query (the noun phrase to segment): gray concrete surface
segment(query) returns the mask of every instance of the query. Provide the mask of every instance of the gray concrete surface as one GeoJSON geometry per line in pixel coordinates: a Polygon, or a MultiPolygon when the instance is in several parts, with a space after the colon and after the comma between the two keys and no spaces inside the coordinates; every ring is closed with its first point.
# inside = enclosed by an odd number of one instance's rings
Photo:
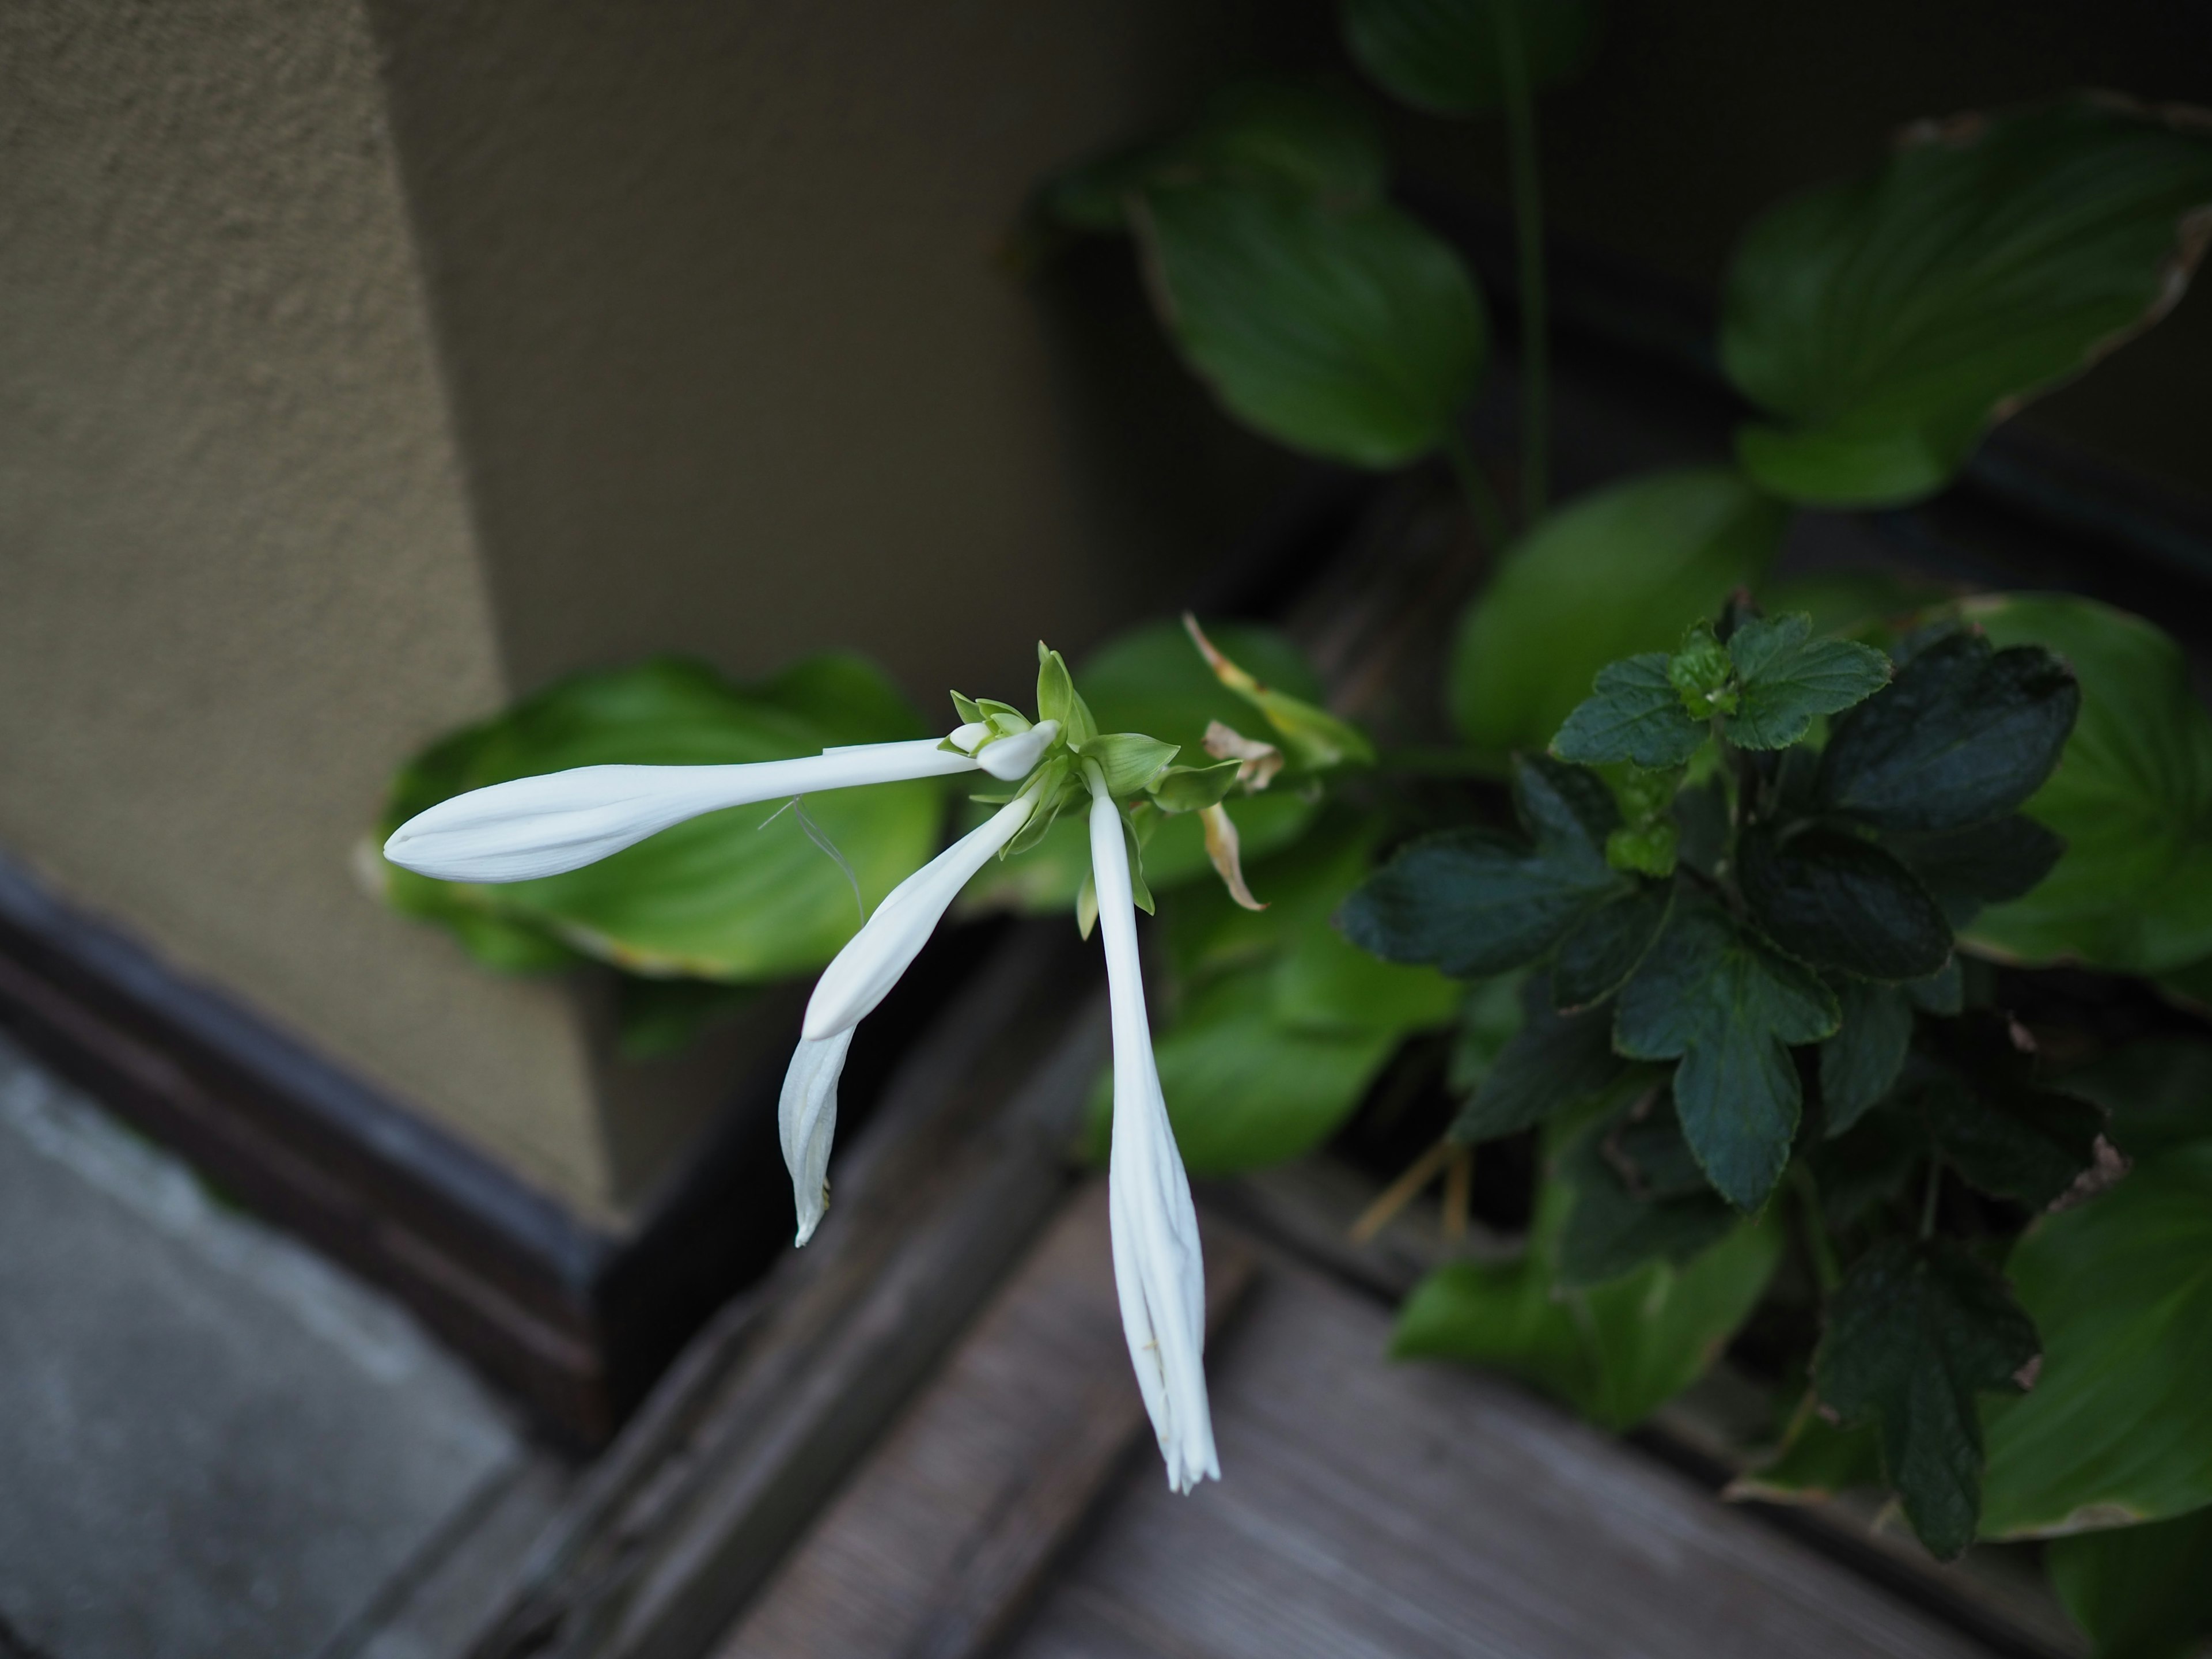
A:
{"type": "Polygon", "coordinates": [[[52,1659],[250,1659],[353,1654],[373,1649],[394,1611],[538,1463],[496,1404],[397,1307],[286,1237],[222,1206],[176,1160],[127,1133],[0,1036],[0,1641],[52,1659]]]}

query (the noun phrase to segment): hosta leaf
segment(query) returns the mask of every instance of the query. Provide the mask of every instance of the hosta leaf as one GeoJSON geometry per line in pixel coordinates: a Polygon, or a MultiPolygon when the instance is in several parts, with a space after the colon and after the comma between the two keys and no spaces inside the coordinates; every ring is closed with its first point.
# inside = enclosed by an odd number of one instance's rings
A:
{"type": "Polygon", "coordinates": [[[2212,1143],[2198,1143],[2142,1161],[2118,1184],[2086,1203],[2040,1218],[2014,1248],[2007,1269],[2043,1336],[2045,1357],[2035,1388],[2024,1401],[1994,1402],[1987,1415],[1990,1456],[1983,1529],[1990,1537],[2042,1535],[2172,1516],[2212,1504],[2212,1143]]]}
{"type": "Polygon", "coordinates": [[[1832,1423],[1815,1408],[1815,1401],[1809,1396],[1794,1417],[1783,1445],[1771,1458],[1730,1483],[1723,1494],[1730,1500],[1758,1500],[1790,1504],[1817,1503],[1850,1491],[1883,1486],[1878,1433],[1868,1427],[1844,1429],[1832,1423]]]}
{"type": "Polygon", "coordinates": [[[1745,898],[1759,924],[1775,942],[1797,958],[1826,969],[1891,982],[1923,978],[1939,970],[1952,952],[1953,935],[1941,908],[1906,867],[1875,844],[1849,833],[1812,828],[1788,837],[1761,828],[1746,833],[1740,844],[1740,877],[1745,898]]]}
{"type": "Polygon", "coordinates": [[[2056,1539],[2043,1551],[2046,1571],[2066,1610],[2090,1637],[2098,1659],[2193,1659],[2212,1637],[2212,1576],[2204,1567],[2212,1559],[2212,1506],[2169,1521],[2056,1539]]]}
{"type": "Polygon", "coordinates": [[[1740,706],[1723,720],[1729,738],[1741,747],[1757,750],[1783,750],[1804,737],[1815,716],[1838,713],[1863,701],[1888,682],[1891,669],[1887,657],[1869,647],[1845,640],[1810,638],[1811,617],[1802,613],[1748,620],[1729,638],[1727,647],[1740,683],[1740,706]]]}
{"type": "Polygon", "coordinates": [[[1136,227],[1160,312],[1179,349],[1231,415],[1291,447],[1362,467],[1395,468],[1437,450],[1480,379],[1488,355],[1487,325],[1479,295],[1455,252],[1404,213],[1382,204],[1340,210],[1293,195],[1222,185],[1196,185],[1148,191],[1136,227]]]}
{"type": "Polygon", "coordinates": [[[1984,429],[2033,395],[2069,378],[2172,307],[2202,250],[2203,210],[2212,201],[2212,144],[2197,122],[2097,99],[2078,98],[2040,109],[1927,125],[1872,178],[1806,194],[1772,210],[1752,228],[1733,258],[1724,295],[1722,361],[1735,385],[1776,420],[1739,434],[1738,456],[1760,484],[1790,500],[1830,506],[1899,503],[1927,495],[1950,480],[1984,429]]]}
{"type": "Polygon", "coordinates": [[[1838,988],[1843,1021],[1838,1033],[1820,1044],[1820,1076],[1826,1132],[1830,1138],[1842,1135],[1891,1090],[1904,1066],[1913,1030],[1913,1004],[1902,988],[1862,979],[1848,979],[1838,988]]]}
{"type": "Polygon", "coordinates": [[[1355,890],[1340,913],[1339,926],[1352,942],[1389,961],[1436,965],[1450,975],[1468,977],[1504,972],[1540,957],[1591,908],[1628,889],[1628,878],[1610,868],[1603,854],[1603,836],[1612,825],[1590,815],[1612,809],[1610,797],[1592,776],[1551,763],[1522,764],[1516,775],[1516,802],[1534,844],[1481,830],[1447,830],[1413,841],[1355,890]]]}
{"type": "Polygon", "coordinates": [[[1672,882],[1645,882],[1589,911],[1563,939],[1553,971],[1553,992],[1561,1009],[1587,1008],[1614,993],[1638,967],[1664,926],[1674,901],[1676,888],[1672,882]]]}
{"type": "Polygon", "coordinates": [[[1982,1439],[1975,1396],[1988,1390],[2020,1389],[2018,1378],[2039,1352],[2036,1328],[2000,1279],[1953,1241],[1939,1238],[1916,1244],[1896,1239],[1878,1245],[1854,1265],[1828,1304],[1826,1328],[1814,1363],[1820,1399],[1846,1425],[1873,1423],[1880,1432],[1884,1470],[1922,1542],[1940,1559],[1954,1558],[1972,1540],[1982,1503],[1982,1439]]]}
{"type": "Polygon", "coordinates": [[[1784,1169],[1800,1115],[1802,1091],[1788,1045],[1819,1041],[1837,1030],[1840,1016],[1834,997],[1808,970],[1781,956],[1711,904],[1679,902],[1662,936],[1617,999],[1614,1045],[1625,1055],[1651,1060],[1680,1059],[1673,1085],[1685,1138],[1717,1189],[1741,1209],[1754,1210],[1763,1202],[1784,1169]]]}
{"type": "Polygon", "coordinates": [[[1353,58],[1369,75],[1394,95],[1418,109],[1441,115],[1470,115],[1499,109],[1504,102],[1506,81],[1498,12],[1502,8],[1531,88],[1542,88],[1571,78],[1587,62],[1595,41],[1599,15],[1592,0],[1348,0],[1344,9],[1345,38],[1353,58]]]}
{"type": "Polygon", "coordinates": [[[1552,752],[1563,761],[1590,766],[1626,762],[1650,769],[1671,769],[1686,763],[1710,736],[1708,726],[1689,715],[1668,672],[1669,659],[1665,653],[1644,653],[1608,665],[1596,674],[1594,694],[1573,709],[1550,744],[1552,752]]]}
{"type": "Polygon", "coordinates": [[[1987,640],[1963,631],[1934,641],[1905,665],[1887,688],[1839,720],[1821,758],[1814,791],[1820,806],[1893,831],[1942,831],[1987,822],[2014,811],[2039,787],[2057,763],[2080,704],[2080,689],[2064,664],[2039,647],[2015,647],[1994,652],[1987,640]]]}
{"type": "Polygon", "coordinates": [[[1305,928],[1273,970],[1273,990],[1275,1017],[1288,1027],[1307,1030],[1358,1030],[1398,1035],[1449,1024],[1457,1010],[1467,988],[1430,968],[1406,966],[1382,961],[1351,944],[1326,924],[1305,928]]]}
{"type": "Polygon", "coordinates": [[[1589,696],[1601,668],[1637,653],[1672,651],[1690,623],[1713,617],[1734,589],[1760,579],[1779,547],[1789,511],[1729,469],[1653,473],[1593,492],[1546,520],[1510,552],[1490,585],[1467,612],[1453,653],[1448,701],[1454,722],[1480,757],[1502,769],[1509,754],[1547,748],[1571,712],[1589,696]]]}
{"type": "Polygon", "coordinates": [[[1967,927],[1987,904],[2021,897],[2049,875],[2064,850],[2063,840],[2027,816],[2017,814],[1954,830],[1916,836],[1893,835],[1885,837],[1883,845],[1905,861],[1939,903],[1954,928],[1967,927]]]}
{"type": "Polygon", "coordinates": [[[2004,954],[2039,963],[2069,958],[2119,971],[2156,974],[2212,954],[2212,717],[2193,693],[2187,660],[2172,639],[2148,623],[2091,601],[2058,595],[2026,595],[1972,603],[1966,612],[2000,644],[2039,643],[2061,654],[2081,682],[2082,709],[2058,769],[2026,806],[2033,817],[2064,839],[2066,851],[2045,880],[2025,898],[1985,914],[1972,928],[1975,939],[2004,954]]]}
{"type": "Polygon", "coordinates": [[[703,1031],[732,1018],[750,1004],[758,993],[749,987],[691,979],[650,979],[625,974],[618,979],[616,1008],[618,1052],[627,1060],[645,1060],[679,1053],[690,1045],[703,1031]]]}

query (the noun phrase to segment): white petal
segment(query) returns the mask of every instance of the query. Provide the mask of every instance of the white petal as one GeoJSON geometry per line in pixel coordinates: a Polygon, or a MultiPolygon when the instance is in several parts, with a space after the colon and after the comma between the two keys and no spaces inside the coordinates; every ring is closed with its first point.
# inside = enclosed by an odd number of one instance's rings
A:
{"type": "Polygon", "coordinates": [[[976,757],[977,763],[992,776],[1011,782],[1025,777],[1060,732],[1059,721],[1047,720],[1015,736],[1003,738],[983,748],[976,757]]]}
{"type": "Polygon", "coordinates": [[[803,1029],[806,1039],[817,1042],[851,1027],[875,1008],[916,957],[961,889],[1023,828],[1035,804],[1035,794],[1027,793],[899,884],[822,974],[810,1000],[803,1029]]]}
{"type": "Polygon", "coordinates": [[[681,821],[715,810],[842,787],[973,771],[976,762],[924,740],[839,748],[816,757],[754,763],[711,766],[600,765],[513,781],[450,799],[415,817],[393,833],[383,848],[386,859],[427,876],[459,882],[509,882],[560,873],[594,862],[681,821]]]}
{"type": "Polygon", "coordinates": [[[826,1170],[834,1139],[837,1104],[836,1090],[852,1038],[851,1027],[822,1042],[801,1042],[795,1050],[782,1087],[779,1112],[780,1139],[793,1182],[797,1222],[796,1245],[806,1244],[827,1212],[828,1196],[826,1170]]]}
{"type": "Polygon", "coordinates": [[[972,755],[977,747],[989,733],[990,728],[985,721],[965,722],[948,734],[948,740],[963,751],[972,755]]]}
{"type": "Polygon", "coordinates": [[[1204,1297],[1202,1261],[1194,1207],[1169,1121],[1152,1047],[1137,946],[1131,883],[1120,814],[1096,780],[1090,824],[1099,926],[1107,954],[1114,1048],[1114,1108],[1109,1199],[1116,1280],[1125,1331],[1138,1381],[1174,1490],[1187,1493],[1206,1477],[1219,1479],[1203,1367],[1204,1297]]]}

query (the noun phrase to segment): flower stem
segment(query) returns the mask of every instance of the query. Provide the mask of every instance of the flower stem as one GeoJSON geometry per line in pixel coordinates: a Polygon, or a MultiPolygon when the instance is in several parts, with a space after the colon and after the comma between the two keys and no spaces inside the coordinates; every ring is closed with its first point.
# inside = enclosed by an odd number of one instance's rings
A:
{"type": "Polygon", "coordinates": [[[1525,526],[1539,521],[1546,511],[1548,480],[1548,389],[1547,304],[1534,103],[1525,49],[1513,4],[1498,3],[1489,8],[1496,28],[1505,116],[1519,270],[1522,371],[1522,521],[1525,526]]]}
{"type": "Polygon", "coordinates": [[[1455,430],[1445,438],[1443,450],[1455,476],[1479,534],[1492,555],[1502,551],[1510,538],[1508,523],[1502,506],[1462,437],[1455,430]]]}

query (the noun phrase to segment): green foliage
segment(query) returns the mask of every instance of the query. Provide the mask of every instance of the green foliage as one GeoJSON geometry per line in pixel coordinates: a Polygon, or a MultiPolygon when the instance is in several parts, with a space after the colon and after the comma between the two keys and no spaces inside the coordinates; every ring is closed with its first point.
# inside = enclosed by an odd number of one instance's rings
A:
{"type": "Polygon", "coordinates": [[[2037,1330],[2000,1278],[1952,1240],[1899,1241],[1881,1243],[1859,1261],[1831,1300],[1815,1372],[1820,1400],[1845,1424],[1873,1423],[1880,1432],[1883,1467],[1921,1540],[1940,1559],[1954,1558],[1973,1539],[1981,1507],[1982,1441],[1976,1396],[1999,1389],[2016,1389],[2039,1351],[2037,1330]]]}
{"type": "MultiPolygon", "coordinates": [[[[845,872],[811,842],[793,813],[766,806],[728,810],[685,822],[599,863],[562,875],[491,887],[443,884],[391,866],[386,892],[395,908],[446,923],[491,966],[529,969],[564,965],[580,953],[653,974],[755,982],[806,971],[823,965],[858,927],[862,914],[845,872]]],[[[510,779],[597,763],[694,764],[754,762],[814,754],[830,745],[924,736],[915,714],[880,672],[855,657],[817,657],[764,684],[736,687],[702,665],[667,658],[574,678],[432,746],[396,775],[380,827],[383,832],[449,796],[510,779]]],[[[935,851],[945,794],[925,781],[842,791],[809,799],[805,811],[845,856],[871,906],[935,851]]]]}
{"type": "Polygon", "coordinates": [[[2063,1079],[2066,1090],[2104,1107],[2110,1115],[2107,1133],[2121,1153],[2132,1158],[2149,1158],[2200,1139],[2212,1140],[2212,1042],[2198,1037],[2154,1037],[2127,1045],[2063,1079]]]}
{"type": "Polygon", "coordinates": [[[1402,102],[1438,115],[1465,116],[1499,110],[1505,101],[1508,69],[1503,60],[1501,23],[1509,29],[1530,84],[1539,88],[1571,79],[1588,62],[1598,33],[1598,9],[1586,0],[1346,0],[1343,16],[1346,40],[1352,57],[1370,76],[1402,102]]]}
{"type": "Polygon", "coordinates": [[[1726,647],[1740,690],[1740,705],[1729,709],[1723,727],[1729,740],[1741,748],[1763,750],[1785,749],[1805,737],[1815,718],[1850,708],[1881,690],[1889,679],[1890,665],[1880,652],[1851,641],[1811,637],[1811,617],[1792,613],[1771,619],[1750,617],[1730,637],[1726,647]]]}
{"type": "Polygon", "coordinates": [[[616,1013],[618,1051],[625,1060],[642,1061],[669,1056],[684,1051],[708,1030],[735,1017],[758,995],[754,988],[696,979],[652,979],[625,974],[617,981],[616,1013]]]}
{"type": "Polygon", "coordinates": [[[1615,1053],[1611,1042],[1609,1010],[1597,1009],[1565,1014],[1554,1011],[1549,982],[1543,975],[1531,975],[1523,986],[1524,1020],[1519,1030],[1505,1042],[1465,1102],[1451,1128],[1452,1138],[1466,1145],[1514,1133],[1595,1102],[1611,1098],[1644,1078],[1646,1072],[1615,1053]]]}
{"type": "Polygon", "coordinates": [[[2088,600],[2058,595],[2020,595],[1972,601],[1962,613],[2000,645],[2038,644],[2060,653],[2080,680],[2082,708],[2057,770],[2026,805],[2030,816],[2064,839],[2065,854],[2034,893],[1984,915],[1972,927],[1975,940],[2004,954],[2039,963],[2067,959],[2122,971],[2155,974],[2212,955],[2212,717],[2193,693],[2186,659],[2173,640],[2149,623],[2088,600]]]}
{"type": "Polygon", "coordinates": [[[1511,753],[1544,750],[1606,665],[1635,653],[1671,651],[1694,622],[1712,617],[1732,591],[1761,578],[1780,545],[1789,511],[1725,469],[1698,469],[1650,475],[1595,492],[1544,521],[1509,553],[1486,591],[1470,606],[1461,626],[1450,665],[1449,712],[1477,757],[1502,770],[1511,753]]]}
{"type": "Polygon", "coordinates": [[[1560,1161],[1559,1177],[1573,1197],[1558,1245],[1557,1277],[1569,1287],[1601,1284],[1658,1259],[1684,1267],[1735,1229],[1739,1217],[1713,1192],[1682,1135],[1669,1095],[1656,1089],[1620,1113],[1583,1132],[1560,1161]]]}
{"type": "Polygon", "coordinates": [[[1769,1460],[1729,1485],[1725,1495],[1733,1498],[1757,1498],[1789,1503],[1808,1503],[1856,1490],[1884,1486],[1879,1434],[1872,1427],[1844,1428],[1829,1421],[1818,1409],[1816,1398],[1809,1395],[1792,1420],[1783,1444],[1769,1460]]]}
{"type": "Polygon", "coordinates": [[[2212,139],[2154,112],[2086,97],[2032,111],[1924,125],[1874,177],[1803,195],[1772,210],[1745,235],[1727,276],[1721,356],[1732,380],[1777,422],[1748,426],[1738,435],[1739,459],[1761,486],[1790,500],[1826,506],[1897,504],[1929,495],[1954,477],[1985,428],[2037,393],[2075,375],[2170,307],[2202,246],[2188,224],[2212,199],[2212,139]]]}
{"type": "Polygon", "coordinates": [[[1904,1068],[1913,1033],[1913,1005],[1900,987],[1842,975],[1837,986],[1841,1018],[1838,1031],[1820,1045],[1819,1078],[1827,1133],[1832,1139],[1849,1131],[1868,1110],[1887,1094],[1904,1068]]]}
{"type": "Polygon", "coordinates": [[[2097,1659],[2192,1659],[2212,1638],[2212,1576],[2204,1567],[2212,1559],[2212,1506],[2167,1522],[2057,1539],[2044,1552],[2046,1568],[2066,1609],[2092,1639],[2097,1659]]]}
{"type": "Polygon", "coordinates": [[[1952,931],[1941,907],[1906,866],[1868,839],[1814,823],[1746,833],[1739,846],[1740,880],[1744,896],[1759,925],[1772,939],[1800,961],[1871,980],[1901,981],[1924,978],[1940,970],[1952,952],[1952,931]]]}
{"type": "Polygon", "coordinates": [[[2039,1220],[2012,1253],[2007,1269],[2044,1338],[2045,1360],[2034,1389],[2024,1400],[1993,1403],[1988,1413],[1989,1467],[1983,1527],[1990,1536],[2043,1535],[2179,1516],[2212,1504],[2212,1140],[2203,1140],[2145,1159],[2113,1188],[2085,1203],[2039,1220]]]}

